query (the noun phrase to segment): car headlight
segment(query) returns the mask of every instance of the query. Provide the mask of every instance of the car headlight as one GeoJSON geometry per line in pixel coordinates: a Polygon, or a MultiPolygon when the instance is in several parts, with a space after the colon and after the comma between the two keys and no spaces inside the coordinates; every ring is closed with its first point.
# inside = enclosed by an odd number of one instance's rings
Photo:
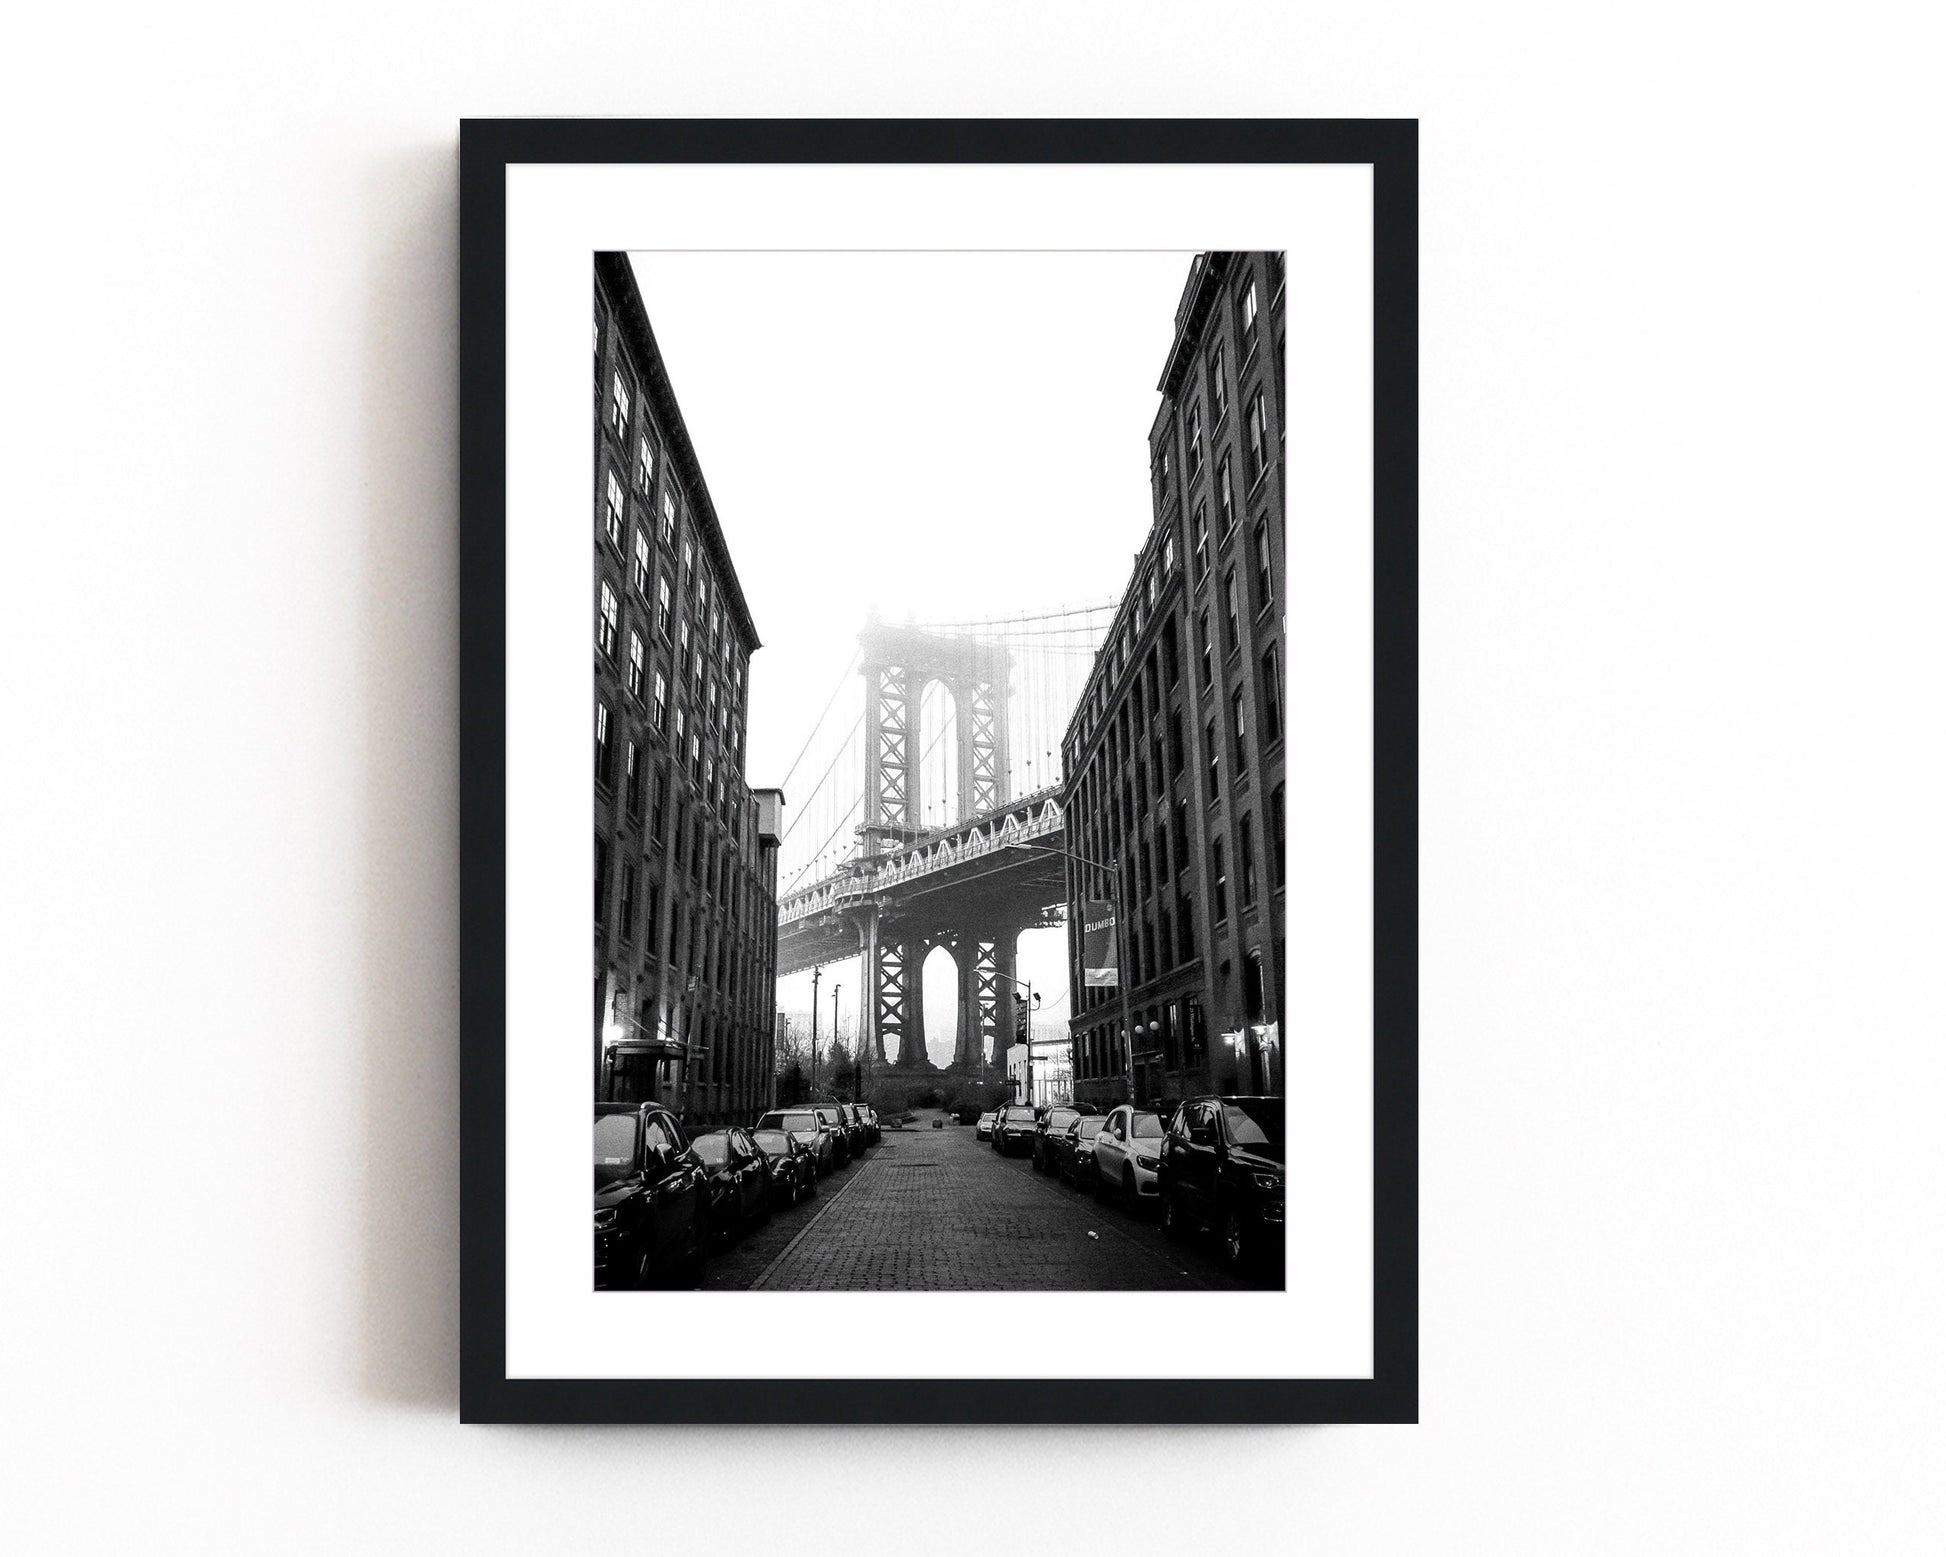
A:
{"type": "Polygon", "coordinates": [[[1252,1174],[1252,1179],[1257,1188],[1266,1192],[1275,1193],[1281,1193],[1283,1189],[1283,1181],[1280,1176],[1268,1173],[1258,1172],[1252,1174]]]}
{"type": "Polygon", "coordinates": [[[1159,1165],[1159,1160],[1155,1157],[1138,1153],[1136,1159],[1138,1165],[1146,1170],[1155,1171],[1159,1165]]]}
{"type": "Polygon", "coordinates": [[[597,1231],[611,1228],[617,1223],[618,1213],[615,1208],[595,1209],[594,1216],[594,1227],[597,1231]]]}

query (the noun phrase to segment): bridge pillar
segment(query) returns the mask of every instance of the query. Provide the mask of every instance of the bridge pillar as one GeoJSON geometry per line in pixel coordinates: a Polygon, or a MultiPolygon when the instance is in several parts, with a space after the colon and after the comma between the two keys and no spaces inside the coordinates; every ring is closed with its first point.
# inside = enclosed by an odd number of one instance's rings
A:
{"type": "Polygon", "coordinates": [[[929,947],[924,941],[906,942],[902,949],[905,977],[905,998],[902,1027],[899,1035],[898,1062],[899,1068],[922,1068],[930,1065],[926,1042],[924,1007],[924,966],[929,947]]]}

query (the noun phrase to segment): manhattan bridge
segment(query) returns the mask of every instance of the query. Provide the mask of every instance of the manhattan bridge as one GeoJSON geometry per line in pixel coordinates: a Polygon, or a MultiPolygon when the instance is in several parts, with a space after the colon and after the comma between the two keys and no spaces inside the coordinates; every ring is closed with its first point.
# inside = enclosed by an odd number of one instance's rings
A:
{"type": "Polygon", "coordinates": [[[1116,609],[1114,602],[989,621],[894,625],[871,619],[791,770],[816,776],[803,801],[795,803],[780,854],[778,975],[785,976],[856,957],[861,960],[860,1057],[882,1082],[938,1080],[927,1053],[923,969],[929,952],[944,947],[955,964],[957,998],[951,1071],[969,1075],[1003,1062],[1016,1022],[1015,947],[1021,931],[1063,924],[1069,891],[1062,809],[1062,739],[1116,609]]]}

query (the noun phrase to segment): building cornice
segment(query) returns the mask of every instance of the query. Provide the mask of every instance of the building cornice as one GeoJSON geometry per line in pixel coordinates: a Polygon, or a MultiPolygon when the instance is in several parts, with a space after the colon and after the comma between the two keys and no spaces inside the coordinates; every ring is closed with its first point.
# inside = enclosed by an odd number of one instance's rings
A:
{"type": "Polygon", "coordinates": [[[644,376],[644,390],[653,404],[665,440],[665,456],[674,459],[691,511],[699,520],[704,548],[714,559],[725,604],[744,633],[750,652],[762,646],[704,477],[626,252],[598,252],[595,256],[596,272],[613,300],[616,316],[623,327],[644,376]]]}

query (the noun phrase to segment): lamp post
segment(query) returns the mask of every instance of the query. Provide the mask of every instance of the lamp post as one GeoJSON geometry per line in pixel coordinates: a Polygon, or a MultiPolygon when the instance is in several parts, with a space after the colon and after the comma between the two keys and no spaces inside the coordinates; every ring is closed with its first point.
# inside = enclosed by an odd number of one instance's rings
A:
{"type": "Polygon", "coordinates": [[[810,1093],[814,1098],[816,1086],[818,1031],[818,985],[821,978],[821,966],[813,970],[813,1000],[812,1004],[810,1093]]]}
{"type": "MultiPolygon", "coordinates": [[[[831,1026],[834,1049],[839,1040],[838,1009],[839,994],[842,987],[840,983],[834,982],[832,994],[833,1006],[833,1016],[831,1026]]],[[[834,1088],[837,1080],[834,1076],[834,1088]]]]}
{"type": "Polygon", "coordinates": [[[1031,981],[1013,979],[1005,975],[998,976],[1018,988],[1024,988],[1027,992],[1027,1020],[1025,1038],[1026,1057],[1025,1062],[1025,1101],[1030,1105],[1034,1104],[1033,1085],[1032,1030],[1032,1013],[1039,1003],[1039,999],[1033,992],[1031,981]]]}
{"type": "Polygon", "coordinates": [[[1117,983],[1120,999],[1121,1025],[1127,1048],[1127,1081],[1131,1106],[1137,1102],[1133,1031],[1131,1027],[1127,985],[1126,926],[1118,871],[1112,866],[1065,849],[1020,843],[1003,844],[1003,848],[1054,855],[1107,875],[1115,916],[1117,940],[1117,983]]]}

